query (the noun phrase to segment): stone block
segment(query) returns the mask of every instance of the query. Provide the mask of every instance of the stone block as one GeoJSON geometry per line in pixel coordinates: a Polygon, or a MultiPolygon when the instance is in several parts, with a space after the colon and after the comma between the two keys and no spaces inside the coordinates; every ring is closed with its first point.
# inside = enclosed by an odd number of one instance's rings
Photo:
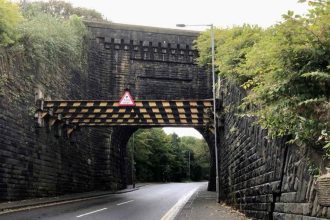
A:
{"type": "Polygon", "coordinates": [[[304,203],[302,204],[303,206],[303,214],[304,216],[308,216],[312,214],[311,213],[312,205],[309,203],[304,203]]]}
{"type": "Polygon", "coordinates": [[[296,197],[296,192],[290,192],[288,193],[282,193],[280,199],[281,202],[290,203],[290,202],[294,202],[296,197]]]}
{"type": "Polygon", "coordinates": [[[288,214],[284,213],[280,213],[274,212],[273,215],[273,219],[276,220],[303,220],[303,216],[299,215],[288,214]]]}
{"type": "Polygon", "coordinates": [[[329,218],[321,218],[317,217],[303,216],[302,220],[325,220],[329,218]]]}
{"type": "Polygon", "coordinates": [[[284,209],[285,211],[284,205],[285,207],[285,203],[275,203],[274,211],[277,212],[284,213],[285,212],[284,209]]]}

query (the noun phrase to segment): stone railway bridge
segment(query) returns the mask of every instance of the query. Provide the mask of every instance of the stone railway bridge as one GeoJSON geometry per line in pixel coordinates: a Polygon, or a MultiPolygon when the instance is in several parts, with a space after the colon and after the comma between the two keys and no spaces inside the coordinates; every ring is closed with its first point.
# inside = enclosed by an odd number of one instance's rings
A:
{"type": "MultiPolygon", "coordinates": [[[[14,65],[7,65],[5,56],[0,56],[0,71],[15,79],[7,84],[8,96],[15,94],[27,95],[23,101],[12,102],[5,96],[0,96],[0,201],[14,200],[101,189],[118,189],[125,188],[127,183],[127,154],[126,145],[131,135],[138,129],[142,122],[144,127],[182,125],[196,128],[209,144],[211,156],[211,168],[209,189],[215,190],[214,147],[212,129],[209,116],[212,93],[210,71],[196,65],[194,60],[199,54],[192,46],[198,32],[129,25],[86,22],[90,34],[87,40],[88,58],[88,74],[74,73],[69,76],[56,76],[38,77],[39,88],[45,95],[45,101],[38,106],[39,124],[43,121],[53,129],[36,129],[33,123],[34,103],[33,85],[28,84],[22,79],[23,73],[19,58],[14,65]],[[119,109],[116,102],[122,95],[125,89],[129,89],[139,105],[138,109],[119,109]],[[130,126],[115,126],[95,127],[110,119],[109,123],[125,124],[130,126]],[[85,128],[72,132],[79,123],[80,127],[92,123],[94,128],[85,128]],[[54,100],[63,101],[52,101],[47,98],[49,92],[54,100]],[[72,137],[64,138],[68,133],[72,137]],[[80,100],[70,102],[64,100],[80,100]]],[[[315,185],[315,178],[307,172],[310,168],[310,163],[319,161],[319,153],[287,144],[285,139],[269,139],[266,130],[254,124],[254,119],[237,117],[237,108],[246,92],[224,79],[221,83],[220,97],[222,109],[218,108],[220,173],[220,196],[222,200],[234,206],[255,219],[301,219],[330,218],[330,209],[326,201],[320,201],[315,185]]]]}
{"type": "MultiPolygon", "coordinates": [[[[88,58],[89,62],[88,89],[88,100],[118,100],[122,95],[125,89],[129,89],[135,100],[202,100],[212,98],[211,75],[201,68],[196,65],[195,60],[199,54],[193,47],[193,41],[198,37],[198,32],[166,29],[118,24],[110,24],[93,23],[86,23],[90,32],[88,49],[89,48],[88,58]]],[[[104,186],[109,186],[115,183],[121,187],[125,187],[126,181],[126,145],[131,135],[139,128],[136,126],[110,127],[111,132],[100,129],[98,133],[105,136],[104,142],[109,138],[113,140],[113,144],[120,150],[122,156],[106,159],[101,165],[104,167],[96,168],[101,172],[120,173],[117,184],[112,175],[99,174],[98,183],[104,186]],[[115,163],[121,166],[112,166],[115,163]]],[[[212,141],[213,134],[204,126],[197,125],[195,128],[200,131],[210,145],[210,152],[214,152],[212,141]]],[[[209,188],[215,190],[215,175],[214,162],[211,168],[212,177],[209,188]]],[[[183,123],[164,123],[168,126],[175,126],[183,123]]],[[[153,127],[158,125],[148,123],[145,127],[153,127]]],[[[97,142],[102,142],[102,138],[98,137],[97,142]]],[[[215,153],[211,153],[212,161],[215,153]]]]}

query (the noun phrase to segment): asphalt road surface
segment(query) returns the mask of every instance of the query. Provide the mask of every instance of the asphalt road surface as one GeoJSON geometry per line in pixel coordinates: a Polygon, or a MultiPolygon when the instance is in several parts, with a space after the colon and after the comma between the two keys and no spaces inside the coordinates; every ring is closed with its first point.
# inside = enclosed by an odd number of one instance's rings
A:
{"type": "Polygon", "coordinates": [[[145,186],[136,191],[129,192],[121,194],[113,194],[98,198],[77,202],[53,206],[48,207],[44,207],[0,215],[0,220],[35,220],[39,219],[46,220],[126,220],[171,220],[198,187],[207,184],[203,183],[180,183],[154,184],[145,186]]]}

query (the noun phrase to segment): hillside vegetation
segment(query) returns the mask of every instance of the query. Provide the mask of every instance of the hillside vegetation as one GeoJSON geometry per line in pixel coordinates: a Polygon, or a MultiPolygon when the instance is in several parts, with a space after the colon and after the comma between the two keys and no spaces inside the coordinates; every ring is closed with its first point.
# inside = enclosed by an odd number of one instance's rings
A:
{"type": "MultiPolygon", "coordinates": [[[[61,73],[69,75],[74,72],[84,73],[86,71],[87,59],[84,40],[87,34],[86,28],[81,19],[102,20],[102,15],[94,10],[73,7],[68,3],[61,1],[53,1],[46,2],[38,1],[19,5],[6,0],[0,0],[0,56],[15,70],[15,63],[20,62],[20,66],[24,68],[24,78],[29,85],[36,84],[35,77],[43,78],[49,75],[62,75],[61,73]]],[[[11,76],[3,72],[0,75],[0,95],[4,95],[4,88],[11,76]]],[[[51,85],[44,85],[48,90],[48,94],[52,94],[51,85]]]]}
{"type": "Polygon", "coordinates": [[[102,15],[94,10],[82,8],[75,8],[70,4],[63,1],[52,0],[48,2],[38,1],[19,5],[6,0],[0,0],[0,46],[4,47],[23,46],[27,47],[32,45],[40,51],[42,49],[46,51],[53,49],[64,50],[68,48],[69,51],[63,51],[61,55],[65,54],[70,55],[74,52],[76,46],[80,46],[80,43],[78,39],[84,37],[84,26],[81,19],[96,20],[103,20],[102,15]],[[57,46],[63,48],[44,48],[44,46],[49,46],[50,43],[53,47],[57,46]],[[40,41],[39,45],[34,45],[38,39],[40,41]],[[29,43],[29,45],[25,45],[25,43],[29,43]],[[26,41],[31,40],[31,42],[26,41]]]}

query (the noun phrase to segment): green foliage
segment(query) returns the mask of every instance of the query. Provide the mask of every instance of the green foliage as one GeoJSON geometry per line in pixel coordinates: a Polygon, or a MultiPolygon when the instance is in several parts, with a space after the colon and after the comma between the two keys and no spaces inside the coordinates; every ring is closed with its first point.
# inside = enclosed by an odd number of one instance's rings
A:
{"type": "MultiPolygon", "coordinates": [[[[246,58],[245,57],[254,44],[259,41],[260,37],[261,37],[262,29],[256,26],[245,25],[241,27],[235,27],[228,29],[215,29],[216,49],[216,64],[221,74],[232,79],[241,81],[246,80],[248,75],[240,74],[239,68],[241,63],[245,63],[246,58]],[[244,79],[239,79],[242,77],[244,79]]],[[[211,65],[211,54],[210,34],[208,30],[205,34],[202,34],[196,42],[196,45],[200,52],[200,55],[198,59],[199,64],[204,65],[206,64],[211,65]]]]}
{"type": "Polygon", "coordinates": [[[7,77],[3,74],[0,74],[0,97],[4,95],[4,86],[8,81],[7,77]]]}
{"type": "Polygon", "coordinates": [[[313,80],[321,81],[325,81],[325,82],[330,80],[330,75],[329,73],[321,72],[315,71],[317,72],[313,72],[302,74],[302,77],[309,78],[313,80]]]}
{"type": "MultiPolygon", "coordinates": [[[[290,11],[284,17],[284,21],[265,30],[259,28],[255,26],[245,26],[216,30],[216,64],[221,75],[234,81],[249,91],[240,109],[245,109],[245,115],[257,116],[259,124],[268,129],[269,133],[273,137],[277,136],[290,135],[294,143],[302,142],[315,147],[328,149],[329,136],[324,134],[329,134],[330,110],[329,98],[330,92],[330,5],[329,1],[321,0],[317,1],[308,1],[311,8],[307,16],[299,16],[290,11]],[[254,105],[253,112],[250,107],[254,105]]],[[[200,52],[199,64],[208,66],[209,46],[205,44],[205,39],[210,37],[208,31],[200,36],[196,44],[200,52]]]]}
{"type": "Polygon", "coordinates": [[[81,69],[85,62],[83,58],[84,48],[84,44],[83,39],[87,32],[85,27],[80,18],[76,16],[72,16],[68,19],[58,19],[52,15],[41,13],[37,13],[29,17],[19,25],[18,30],[21,35],[20,42],[24,47],[26,53],[30,58],[35,68],[47,69],[49,71],[54,72],[61,71],[63,64],[66,64],[69,68],[74,70],[81,69]]]}
{"type": "Polygon", "coordinates": [[[220,72],[229,77],[241,81],[245,81],[251,78],[246,74],[240,74],[240,65],[246,63],[246,55],[251,49],[254,44],[260,40],[261,29],[259,27],[255,26],[244,25],[243,27],[234,27],[223,32],[223,34],[220,34],[220,38],[221,46],[217,46],[217,57],[222,59],[217,59],[216,64],[218,67],[220,72]]]}
{"type": "MultiPolygon", "coordinates": [[[[19,14],[19,8],[15,5],[4,0],[0,0],[0,49],[4,51],[9,63],[14,66],[16,61],[20,61],[19,66],[22,73],[22,77],[27,86],[33,86],[41,80],[47,88],[48,93],[52,95],[69,81],[73,75],[86,73],[87,67],[87,53],[85,40],[87,35],[87,30],[81,19],[100,19],[102,16],[92,10],[78,8],[74,8],[68,3],[58,1],[44,2],[32,2],[21,5],[24,18],[19,14]],[[62,81],[58,86],[49,82],[53,80],[62,81]],[[7,46],[5,49],[3,45],[7,46]]],[[[2,94],[8,82],[5,75],[1,74],[0,79],[0,95],[2,94]]],[[[24,100],[28,94],[16,94],[12,96],[11,101],[24,100]]]]}
{"type": "Polygon", "coordinates": [[[191,179],[195,181],[207,179],[209,178],[210,155],[209,151],[209,147],[205,141],[205,140],[192,137],[182,137],[181,140],[181,144],[182,148],[187,149],[185,152],[190,151],[191,153],[191,179]]]}
{"type": "MultiPolygon", "coordinates": [[[[208,147],[205,141],[190,137],[179,138],[176,134],[166,135],[163,130],[158,128],[156,129],[139,129],[134,135],[135,161],[137,181],[181,181],[189,178],[188,175],[188,168],[189,150],[190,154],[191,180],[200,180],[208,178],[209,166],[209,162],[208,147]]],[[[133,142],[133,138],[131,138],[128,144],[128,148],[131,153],[133,142]]]]}
{"type": "MultiPolygon", "coordinates": [[[[325,151],[326,152],[325,157],[328,159],[330,159],[330,136],[326,130],[322,130],[321,132],[321,136],[319,137],[318,141],[322,141],[326,143],[325,144],[323,148],[325,151]]],[[[329,105],[328,107],[330,107],[329,105]]]]}
{"type": "MultiPolygon", "coordinates": [[[[137,179],[147,181],[155,180],[156,181],[164,181],[170,171],[169,162],[172,158],[171,157],[169,146],[169,139],[163,131],[162,129],[152,129],[148,130],[139,130],[135,135],[135,157],[137,174],[137,179]]],[[[130,140],[129,145],[133,144],[130,140]]]]}
{"type": "Polygon", "coordinates": [[[307,164],[308,168],[307,170],[309,174],[313,176],[317,176],[320,175],[321,171],[319,167],[314,163],[310,161],[309,160],[307,164]]]}
{"type": "MultiPolygon", "coordinates": [[[[101,14],[92,10],[81,8],[75,8],[70,3],[54,0],[47,2],[40,1],[27,3],[21,6],[23,10],[24,20],[22,18],[18,6],[5,0],[0,0],[0,46],[6,46],[11,44],[13,49],[23,53],[26,60],[29,60],[26,67],[31,69],[34,72],[48,72],[55,73],[61,71],[65,71],[69,73],[71,71],[79,71],[86,67],[87,60],[85,50],[85,44],[84,39],[87,34],[87,30],[82,21],[83,17],[85,19],[102,20],[101,14]],[[12,43],[16,40],[15,44],[12,43]]],[[[0,83],[5,83],[2,79],[0,83]]]]}
{"type": "Polygon", "coordinates": [[[7,46],[13,44],[17,38],[17,34],[15,30],[16,25],[22,20],[22,17],[20,13],[19,9],[17,5],[6,0],[0,0],[0,46],[7,46]]]}

